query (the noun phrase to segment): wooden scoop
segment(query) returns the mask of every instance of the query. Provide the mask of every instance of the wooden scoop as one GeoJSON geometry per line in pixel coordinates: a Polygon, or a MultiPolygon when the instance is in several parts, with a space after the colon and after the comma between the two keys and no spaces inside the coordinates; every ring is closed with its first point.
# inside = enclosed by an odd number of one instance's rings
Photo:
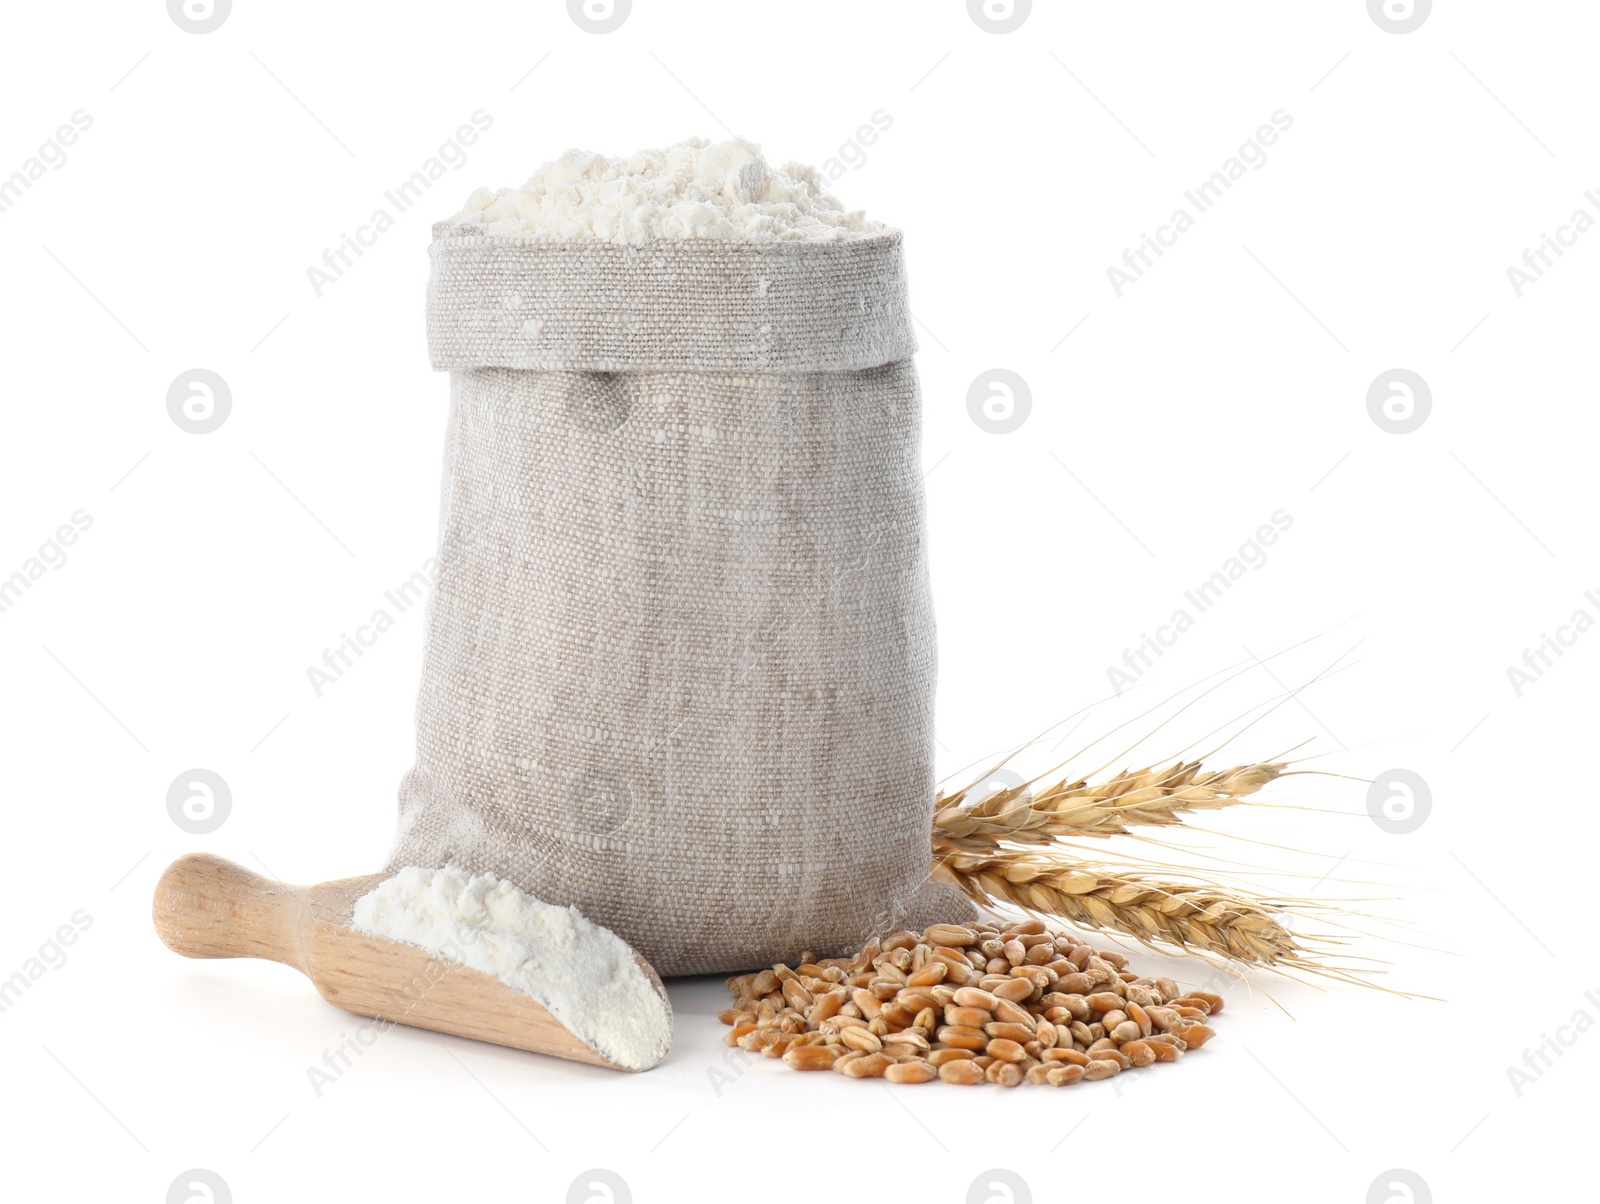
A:
{"type": "MultiPolygon", "coordinates": [[[[156,930],[168,948],[191,958],[256,957],[280,962],[302,971],[330,1004],[357,1014],[614,1069],[626,1069],[601,1056],[562,1025],[545,1007],[501,980],[412,945],[361,932],[351,927],[354,902],[384,881],[387,875],[369,875],[302,887],[276,882],[216,856],[197,852],[178,859],[164,872],[154,892],[153,915],[156,930]]],[[[666,990],[651,966],[636,954],[636,959],[664,1001],[666,990]]]]}

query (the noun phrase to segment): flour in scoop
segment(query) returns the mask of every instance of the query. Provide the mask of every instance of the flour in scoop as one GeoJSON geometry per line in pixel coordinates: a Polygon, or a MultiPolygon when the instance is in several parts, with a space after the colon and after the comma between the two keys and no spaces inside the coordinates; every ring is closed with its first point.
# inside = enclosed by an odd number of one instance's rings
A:
{"type": "Polygon", "coordinates": [[[797,163],[771,168],[756,145],[741,139],[717,143],[695,138],[661,149],[643,150],[622,159],[575,149],[541,167],[520,189],[477,189],[450,223],[485,233],[554,240],[594,240],[641,245],[655,240],[706,239],[761,241],[838,241],[880,234],[885,228],[859,211],[848,211],[823,188],[815,168],[797,163]]]}
{"type": "Polygon", "coordinates": [[[413,945],[494,977],[534,999],[579,1039],[610,1061],[631,1070],[646,1070],[661,1061],[670,1046],[672,1022],[669,1006],[636,961],[634,951],[613,932],[586,919],[575,909],[547,905],[492,875],[470,876],[454,868],[430,869],[408,866],[356,901],[352,925],[360,931],[413,945]]]}

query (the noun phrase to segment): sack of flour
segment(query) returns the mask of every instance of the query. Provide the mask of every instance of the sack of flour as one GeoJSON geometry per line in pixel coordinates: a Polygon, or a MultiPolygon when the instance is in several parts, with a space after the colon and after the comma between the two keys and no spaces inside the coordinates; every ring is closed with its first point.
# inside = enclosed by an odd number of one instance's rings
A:
{"type": "Polygon", "coordinates": [[[774,172],[747,145],[690,143],[626,161],[567,155],[516,192],[475,194],[465,213],[435,227],[426,315],[432,366],[451,374],[438,564],[417,713],[418,759],[401,784],[398,838],[387,868],[452,866],[501,877],[545,902],[572,906],[630,942],[664,975],[724,971],[852,950],[873,935],[971,914],[955,892],[929,883],[935,654],[919,451],[919,404],[901,235],[840,211],[803,168],[774,172]]]}

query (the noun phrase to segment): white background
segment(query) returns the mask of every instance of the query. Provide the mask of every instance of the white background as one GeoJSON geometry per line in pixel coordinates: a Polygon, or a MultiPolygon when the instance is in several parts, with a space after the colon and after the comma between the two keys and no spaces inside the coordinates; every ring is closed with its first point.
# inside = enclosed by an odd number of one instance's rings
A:
{"type": "MultiPolygon", "coordinates": [[[[616,33],[586,33],[556,0],[411,5],[242,0],[215,33],[181,31],[159,1],[11,6],[0,43],[0,177],[16,170],[80,108],[94,124],[0,219],[1,310],[10,398],[0,450],[0,579],[20,569],[80,509],[94,523],[0,619],[0,716],[7,784],[0,978],[20,969],[80,909],[93,924],[0,1019],[7,1198],[160,1201],[185,1167],[214,1170],[239,1200],[563,1200],[580,1170],[609,1167],[639,1201],[844,1191],[875,1177],[907,1199],[961,1201],[986,1167],[1015,1171],[1039,1201],[1128,1192],[1201,1200],[1361,1201],[1390,1167],[1419,1175],[1418,1201],[1548,1196],[1589,1146],[1599,1036],[1585,1033],[1519,1095],[1506,1070],[1580,1011],[1600,1020],[1590,884],[1598,823],[1588,755],[1600,634],[1584,634],[1519,697],[1506,669],[1594,600],[1592,329],[1600,234],[1585,235],[1519,298],[1505,272],[1600,187],[1592,120],[1593,5],[1448,2],[1404,36],[1381,30],[1361,3],[1041,4],[1015,33],[985,32],[958,0],[780,5],[640,0],[616,33]],[[319,698],[305,672],[430,556],[447,382],[427,370],[421,321],[428,227],[480,184],[511,185],[572,144],[618,153],[698,134],[759,140],[773,160],[826,161],[881,109],[894,121],[835,192],[906,231],[920,351],[940,666],[940,766],[951,773],[1111,694],[1107,672],[1280,509],[1294,525],[1127,693],[1027,755],[1037,769],[1219,669],[1247,670],[1147,742],[1153,759],[1341,663],[1220,755],[1254,760],[1301,742],[1334,777],[1293,777],[1267,797],[1315,809],[1242,808],[1194,834],[1131,853],[1195,862],[1202,852],[1301,874],[1257,881],[1401,921],[1355,951],[1393,964],[1384,982],[1443,1002],[1273,980],[1232,993],[1215,1042],[1180,1064],[1064,1091],[901,1087],[799,1073],[722,1047],[716,981],[675,983],[676,1049],[659,1070],[630,1078],[417,1031],[394,1030],[318,1097],[305,1074],[354,1024],[281,965],[180,960],[154,938],[147,900],[163,865],[199,847],[301,883],[371,871],[386,853],[418,679],[423,616],[414,610],[319,698]],[[305,272],[480,108],[495,123],[447,178],[319,299],[305,272]],[[1294,123],[1245,177],[1120,299],[1105,273],[1280,108],[1294,123]],[[1420,829],[1395,836],[1367,818],[1364,781],[1396,766],[1422,775],[1434,801],[1420,829]],[[193,837],[167,817],[168,784],[195,766],[223,775],[234,801],[220,830],[193,837]],[[234,408],[214,434],[186,434],[167,415],[168,384],[196,366],[226,378],[234,408]],[[1434,407],[1420,430],[1396,436],[1368,417],[1368,384],[1397,365],[1426,378],[1434,407]],[[967,415],[968,384],[1000,366],[1029,382],[1034,408],[1015,434],[990,435],[967,415]]],[[[1135,966],[1199,981],[1204,973],[1140,953],[1135,966]]]]}

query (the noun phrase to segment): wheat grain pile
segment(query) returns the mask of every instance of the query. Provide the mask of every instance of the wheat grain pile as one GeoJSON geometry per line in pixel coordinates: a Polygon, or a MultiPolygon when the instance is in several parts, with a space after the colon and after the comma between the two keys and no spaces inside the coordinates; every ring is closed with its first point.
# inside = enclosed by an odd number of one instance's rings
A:
{"type": "Polygon", "coordinates": [[[866,946],[852,957],[817,960],[805,953],[798,963],[729,978],[727,985],[737,1003],[718,1015],[731,1028],[725,1043],[777,1059],[798,1070],[835,1070],[853,1078],[882,1077],[892,1082],[1019,1085],[1024,1082],[1057,1086],[1109,1078],[1127,1069],[1174,1061],[1214,1036],[1206,1021],[1223,1008],[1221,996],[1199,991],[1185,993],[1172,979],[1139,977],[1119,953],[1094,950],[1066,934],[1050,932],[1041,920],[931,926],[920,934],[904,931],[866,946]]]}

